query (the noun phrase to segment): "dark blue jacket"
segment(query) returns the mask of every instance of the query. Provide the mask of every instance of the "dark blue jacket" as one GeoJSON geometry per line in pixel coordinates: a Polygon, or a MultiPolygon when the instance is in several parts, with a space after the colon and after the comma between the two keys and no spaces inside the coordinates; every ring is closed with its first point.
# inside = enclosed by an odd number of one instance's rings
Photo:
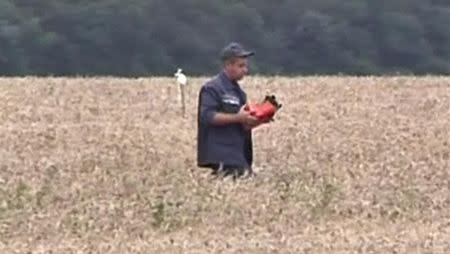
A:
{"type": "Polygon", "coordinates": [[[223,71],[215,77],[207,82],[201,87],[199,95],[198,108],[197,159],[197,165],[200,167],[210,167],[218,164],[222,162],[226,165],[244,168],[249,168],[252,164],[253,155],[252,146],[252,135],[251,130],[245,130],[241,124],[233,124],[218,126],[212,124],[212,120],[216,112],[237,113],[247,100],[247,95],[241,88],[238,83],[229,79],[223,71]]]}

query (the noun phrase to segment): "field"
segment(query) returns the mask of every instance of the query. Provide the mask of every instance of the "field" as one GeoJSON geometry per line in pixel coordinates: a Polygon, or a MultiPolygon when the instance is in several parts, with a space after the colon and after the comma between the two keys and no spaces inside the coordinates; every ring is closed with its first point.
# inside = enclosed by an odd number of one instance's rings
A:
{"type": "Polygon", "coordinates": [[[256,102],[268,92],[275,94],[283,105],[275,121],[254,130],[255,178],[238,180],[213,178],[209,171],[196,167],[196,115],[197,91],[207,77],[191,79],[186,118],[181,116],[178,89],[170,78],[125,79],[104,77],[94,78],[0,78],[0,253],[422,253],[450,253],[450,77],[327,77],[251,77],[244,80],[249,99],[256,102]]]}

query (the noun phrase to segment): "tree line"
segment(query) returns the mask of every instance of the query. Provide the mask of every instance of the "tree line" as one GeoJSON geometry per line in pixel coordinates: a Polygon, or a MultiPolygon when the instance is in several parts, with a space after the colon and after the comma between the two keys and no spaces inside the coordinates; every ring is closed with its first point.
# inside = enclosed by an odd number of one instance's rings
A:
{"type": "Polygon", "coordinates": [[[450,2],[446,0],[330,0],[282,0],[272,1],[250,0],[226,0],[222,1],[200,0],[77,0],[1,0],[0,5],[0,75],[110,75],[129,76],[172,75],[177,68],[182,68],[191,75],[205,75],[215,73],[220,66],[218,54],[221,48],[231,41],[239,41],[256,52],[251,64],[251,72],[270,75],[348,74],[352,75],[405,74],[450,74],[450,2]]]}

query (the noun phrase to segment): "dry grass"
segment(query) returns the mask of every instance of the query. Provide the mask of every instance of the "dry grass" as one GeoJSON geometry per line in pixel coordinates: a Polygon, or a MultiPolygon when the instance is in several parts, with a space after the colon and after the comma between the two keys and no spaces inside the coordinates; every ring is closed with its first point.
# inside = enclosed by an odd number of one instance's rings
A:
{"type": "Polygon", "coordinates": [[[177,90],[172,80],[162,78],[130,79],[0,78],[0,253],[450,253],[450,77],[429,77],[353,78],[349,77],[247,78],[244,84],[251,100],[260,100],[267,90],[277,95],[284,105],[275,122],[255,130],[255,156],[257,177],[250,180],[213,179],[206,170],[195,167],[196,145],[196,113],[197,91],[206,78],[191,79],[192,87],[188,104],[189,116],[181,119],[177,90]]]}

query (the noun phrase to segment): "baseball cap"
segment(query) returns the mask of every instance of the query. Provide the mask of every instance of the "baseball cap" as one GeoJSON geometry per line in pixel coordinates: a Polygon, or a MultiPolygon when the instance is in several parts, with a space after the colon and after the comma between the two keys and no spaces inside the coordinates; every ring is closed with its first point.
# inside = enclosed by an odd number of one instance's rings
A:
{"type": "Polygon", "coordinates": [[[225,60],[236,57],[246,57],[254,55],[255,53],[246,49],[242,46],[242,44],[235,42],[231,42],[231,43],[224,47],[221,52],[220,56],[222,60],[225,60]]]}

